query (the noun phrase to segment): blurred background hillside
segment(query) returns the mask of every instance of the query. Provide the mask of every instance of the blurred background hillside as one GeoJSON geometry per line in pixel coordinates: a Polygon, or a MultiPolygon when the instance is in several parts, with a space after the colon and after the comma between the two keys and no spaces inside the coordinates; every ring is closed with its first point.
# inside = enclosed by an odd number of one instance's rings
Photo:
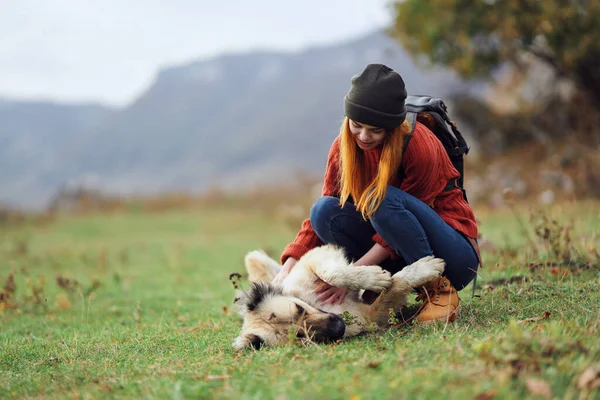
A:
{"type": "Polygon", "coordinates": [[[4,4],[0,22],[0,205],[27,210],[67,207],[84,194],[97,200],[127,196],[167,196],[172,193],[206,196],[218,194],[286,189],[295,185],[312,194],[322,175],[328,151],[343,117],[342,100],[351,78],[369,63],[385,63],[402,74],[410,94],[428,94],[445,98],[452,116],[472,147],[467,159],[466,182],[471,203],[500,206],[509,190],[515,197],[549,203],[557,200],[600,196],[600,43],[600,1],[473,1],[467,6],[448,0],[367,1],[308,1],[295,5],[268,0],[217,6],[214,2],[105,2],[91,6],[65,0],[48,5],[27,1],[4,4]]]}

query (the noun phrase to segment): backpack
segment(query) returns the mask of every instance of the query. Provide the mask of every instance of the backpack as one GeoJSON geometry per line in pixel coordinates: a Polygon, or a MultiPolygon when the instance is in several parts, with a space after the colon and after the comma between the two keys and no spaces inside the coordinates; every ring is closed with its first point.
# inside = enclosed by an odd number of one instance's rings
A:
{"type": "MultiPolygon", "coordinates": [[[[404,147],[405,151],[414,132],[417,120],[422,123],[430,129],[440,141],[444,147],[453,165],[459,173],[459,178],[448,183],[443,191],[448,191],[458,187],[462,192],[464,199],[468,201],[463,184],[464,180],[464,156],[469,153],[469,148],[464,138],[453,121],[451,121],[447,113],[447,108],[442,99],[423,95],[411,95],[406,98],[405,103],[407,110],[407,119],[411,124],[412,129],[409,135],[405,136],[404,147]]],[[[480,267],[484,267],[482,261],[476,240],[470,240],[476,253],[480,267]]],[[[477,273],[473,281],[472,297],[474,297],[476,288],[477,278],[477,273]]],[[[399,169],[398,176],[403,180],[405,176],[402,164],[399,169]]]]}
{"type": "MultiPolygon", "coordinates": [[[[405,103],[407,110],[407,115],[406,119],[411,123],[412,129],[409,135],[405,137],[404,150],[406,150],[414,131],[417,120],[422,123],[430,129],[440,141],[448,154],[453,165],[460,174],[459,178],[454,181],[449,182],[444,191],[460,188],[466,201],[467,199],[466,193],[464,189],[464,155],[468,154],[469,148],[463,136],[457,128],[455,123],[451,121],[447,113],[447,107],[442,99],[423,95],[410,95],[406,98],[405,103]]],[[[405,176],[404,167],[401,165],[398,172],[399,179],[403,180],[405,176]]]]}

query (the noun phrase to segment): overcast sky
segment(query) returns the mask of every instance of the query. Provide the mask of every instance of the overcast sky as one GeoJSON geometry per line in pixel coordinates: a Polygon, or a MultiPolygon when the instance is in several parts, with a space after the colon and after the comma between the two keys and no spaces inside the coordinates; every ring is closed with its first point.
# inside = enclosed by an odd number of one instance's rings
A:
{"type": "Polygon", "coordinates": [[[64,101],[96,101],[117,105],[127,104],[151,83],[159,68],[213,56],[222,52],[257,49],[298,50],[314,44],[325,44],[352,38],[386,25],[391,20],[388,0],[170,0],[0,0],[0,97],[54,99],[64,101]]]}

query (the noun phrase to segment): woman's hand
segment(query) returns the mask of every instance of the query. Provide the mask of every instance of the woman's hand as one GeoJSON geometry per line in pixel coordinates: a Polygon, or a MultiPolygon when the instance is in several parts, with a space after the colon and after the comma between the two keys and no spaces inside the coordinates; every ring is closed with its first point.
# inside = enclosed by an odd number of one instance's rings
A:
{"type": "Polygon", "coordinates": [[[274,278],[272,282],[277,284],[281,284],[283,281],[289,274],[294,265],[297,263],[297,259],[293,258],[294,257],[289,257],[285,262],[282,267],[278,273],[274,278]]]}
{"type": "MultiPolygon", "coordinates": [[[[328,304],[337,305],[342,303],[348,291],[348,288],[340,288],[332,286],[320,279],[315,282],[317,286],[314,292],[320,295],[316,298],[324,304],[328,304]]],[[[354,263],[355,266],[368,265],[378,265],[389,257],[387,250],[379,244],[375,244],[366,254],[354,263]]]]}
{"type": "Polygon", "coordinates": [[[347,288],[341,288],[332,286],[320,279],[315,282],[317,286],[314,292],[320,295],[316,298],[324,304],[330,304],[334,305],[341,304],[343,301],[347,292],[347,288]]]}

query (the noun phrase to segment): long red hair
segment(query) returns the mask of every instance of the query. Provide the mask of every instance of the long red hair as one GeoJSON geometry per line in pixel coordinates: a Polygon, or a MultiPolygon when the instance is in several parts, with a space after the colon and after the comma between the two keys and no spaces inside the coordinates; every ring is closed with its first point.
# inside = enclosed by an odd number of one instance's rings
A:
{"type": "Polygon", "coordinates": [[[352,198],[357,209],[365,219],[370,218],[380,205],[385,197],[387,186],[395,176],[402,160],[404,143],[404,138],[411,132],[411,125],[407,120],[391,131],[386,132],[382,146],[382,151],[378,167],[377,175],[369,182],[367,181],[365,160],[363,152],[358,146],[349,128],[349,119],[345,117],[340,130],[340,167],[339,172],[341,205],[343,206],[349,198],[352,198]]]}

